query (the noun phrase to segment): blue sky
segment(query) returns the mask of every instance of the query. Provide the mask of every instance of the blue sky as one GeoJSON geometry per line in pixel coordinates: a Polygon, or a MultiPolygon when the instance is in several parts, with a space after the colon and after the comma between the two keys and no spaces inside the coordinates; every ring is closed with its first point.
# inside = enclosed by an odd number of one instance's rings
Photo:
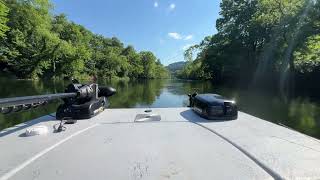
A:
{"type": "Polygon", "coordinates": [[[89,0],[53,0],[54,8],[54,13],[63,13],[67,15],[68,19],[84,26],[93,32],[99,34],[109,37],[115,36],[127,45],[133,45],[137,51],[147,50],[152,51],[161,61],[164,65],[183,60],[183,49],[193,44],[199,43],[205,36],[216,33],[215,22],[219,15],[220,8],[219,7],[220,0],[89,0]]]}

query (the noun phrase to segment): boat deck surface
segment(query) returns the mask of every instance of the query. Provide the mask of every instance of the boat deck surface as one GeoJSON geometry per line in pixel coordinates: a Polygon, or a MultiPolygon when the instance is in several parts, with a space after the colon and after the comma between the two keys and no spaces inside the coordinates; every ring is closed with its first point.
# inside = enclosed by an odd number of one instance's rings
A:
{"type": "Polygon", "coordinates": [[[58,122],[54,117],[46,116],[0,131],[0,180],[13,179],[145,179],[211,179],[320,179],[320,141],[316,139],[278,125],[268,122],[247,114],[240,112],[237,120],[225,121],[208,121],[200,117],[188,108],[152,108],[152,113],[144,113],[145,109],[108,109],[90,120],[81,120],[72,125],[66,125],[67,129],[60,133],[54,132],[54,127],[58,122]],[[28,137],[24,136],[25,129],[44,124],[50,129],[48,134],[28,137]],[[139,114],[156,114],[161,116],[161,120],[136,122],[135,117],[139,114]]]}

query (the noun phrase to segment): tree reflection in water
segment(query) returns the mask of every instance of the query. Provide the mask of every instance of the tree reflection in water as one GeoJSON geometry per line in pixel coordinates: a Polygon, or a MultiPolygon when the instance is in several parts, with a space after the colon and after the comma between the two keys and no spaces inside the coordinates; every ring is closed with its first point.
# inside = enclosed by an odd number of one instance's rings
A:
{"type": "MultiPolygon", "coordinates": [[[[113,80],[101,80],[97,83],[102,86],[111,86],[117,89],[117,94],[110,98],[110,108],[154,107],[185,107],[189,104],[187,94],[195,92],[202,93],[216,93],[235,100],[238,104],[240,110],[252,115],[278,124],[280,123],[304,133],[315,137],[320,138],[320,109],[319,100],[311,100],[307,97],[300,97],[298,96],[284,102],[277,94],[269,92],[253,91],[217,86],[208,81],[193,81],[171,80],[133,80],[129,81],[113,80]]],[[[45,94],[63,92],[64,88],[68,85],[69,81],[38,81],[16,80],[1,79],[0,82],[2,85],[0,91],[0,98],[8,97],[45,94]]],[[[6,115],[0,114],[0,129],[1,129],[54,112],[60,102],[56,101],[44,107],[28,111],[6,115]]]]}

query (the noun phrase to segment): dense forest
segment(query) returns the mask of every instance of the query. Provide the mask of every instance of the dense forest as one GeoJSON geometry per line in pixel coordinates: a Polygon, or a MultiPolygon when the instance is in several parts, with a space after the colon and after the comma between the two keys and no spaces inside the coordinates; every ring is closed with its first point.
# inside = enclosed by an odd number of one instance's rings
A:
{"type": "Polygon", "coordinates": [[[281,91],[285,91],[293,87],[310,90],[320,89],[318,81],[320,77],[320,0],[222,0],[220,7],[220,17],[216,22],[217,33],[211,36],[206,37],[202,42],[189,48],[185,53],[185,59],[187,59],[187,64],[178,74],[179,78],[198,79],[211,79],[215,82],[226,82],[237,83],[240,85],[262,87],[273,87],[280,88],[281,91]]]}
{"type": "Polygon", "coordinates": [[[103,78],[110,78],[117,77],[124,78],[128,77],[133,78],[163,78],[168,76],[168,72],[152,52],[146,51],[138,52],[131,46],[124,47],[124,45],[117,37],[108,38],[93,33],[84,27],[68,20],[64,14],[53,15],[53,6],[49,0],[0,0],[0,72],[13,75],[19,78],[30,78],[34,79],[43,78],[67,78],[71,77],[84,78],[94,75],[103,78]]]}

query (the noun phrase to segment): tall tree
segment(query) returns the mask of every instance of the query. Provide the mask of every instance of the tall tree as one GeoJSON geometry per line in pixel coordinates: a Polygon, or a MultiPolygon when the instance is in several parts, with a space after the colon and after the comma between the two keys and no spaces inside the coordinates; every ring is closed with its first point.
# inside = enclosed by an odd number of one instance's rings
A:
{"type": "Polygon", "coordinates": [[[157,59],[152,52],[136,52],[132,46],[124,47],[124,45],[117,37],[108,38],[94,34],[84,27],[68,20],[64,14],[54,16],[51,14],[52,10],[52,5],[49,0],[7,0],[4,2],[0,1],[0,37],[7,36],[0,39],[1,46],[0,51],[0,69],[9,71],[21,78],[47,78],[58,77],[62,78],[69,77],[76,77],[80,78],[92,75],[96,75],[109,78],[118,77],[124,78],[128,77],[133,78],[160,78],[165,77],[166,71],[161,63],[157,63],[157,59]],[[8,28],[4,25],[8,24],[8,28]]]}
{"type": "MultiPolygon", "coordinates": [[[[306,76],[306,71],[317,71],[318,61],[316,57],[318,45],[317,40],[320,33],[319,29],[320,25],[320,1],[310,0],[222,0],[220,16],[216,24],[218,32],[212,36],[206,37],[200,44],[195,46],[199,51],[194,61],[187,63],[186,67],[180,73],[181,77],[188,78],[204,79],[210,78],[217,82],[227,82],[225,81],[239,82],[247,86],[253,83],[259,82],[266,87],[275,86],[276,83],[280,87],[293,88],[293,81],[297,78],[293,75],[300,72],[299,77],[306,76]],[[192,73],[196,71],[198,74],[192,73]]],[[[314,74],[307,77],[317,78],[318,76],[314,74]]],[[[190,49],[185,52],[188,55],[190,49]]]]}
{"type": "Polygon", "coordinates": [[[9,9],[4,3],[2,0],[0,0],[0,37],[4,37],[5,36],[5,32],[9,30],[9,27],[7,25],[8,20],[7,16],[9,11],[9,9]]]}

